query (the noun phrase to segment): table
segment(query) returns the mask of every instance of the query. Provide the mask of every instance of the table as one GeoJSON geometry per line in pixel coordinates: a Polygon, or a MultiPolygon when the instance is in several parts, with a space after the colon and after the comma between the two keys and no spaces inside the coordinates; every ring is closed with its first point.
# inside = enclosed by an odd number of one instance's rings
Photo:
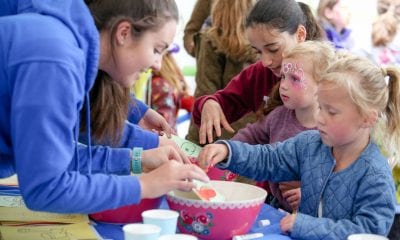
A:
{"type": "MultiPolygon", "coordinates": [[[[256,233],[260,232],[264,234],[264,238],[258,238],[257,240],[265,239],[266,240],[288,240],[293,239],[288,236],[281,234],[279,223],[280,219],[286,214],[266,204],[264,204],[260,211],[260,212],[255,223],[251,229],[249,233],[256,233]],[[271,225],[264,227],[258,227],[258,220],[269,219],[271,223],[271,225]]],[[[122,227],[124,225],[114,224],[109,224],[96,222],[95,228],[98,232],[104,239],[123,240],[123,236],[122,227]]],[[[161,208],[168,208],[168,206],[165,199],[164,199],[160,207],[161,208]]]]}

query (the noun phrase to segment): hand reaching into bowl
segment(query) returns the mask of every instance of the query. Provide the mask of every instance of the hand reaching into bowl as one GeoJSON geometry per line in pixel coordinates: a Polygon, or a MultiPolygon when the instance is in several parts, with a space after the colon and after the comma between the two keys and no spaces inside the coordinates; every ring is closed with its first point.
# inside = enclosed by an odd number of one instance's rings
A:
{"type": "Polygon", "coordinates": [[[228,155],[228,147],[224,144],[209,144],[205,146],[199,154],[198,158],[199,166],[207,172],[210,167],[212,167],[216,164],[226,159],[228,155]]]}
{"type": "Polygon", "coordinates": [[[196,179],[205,182],[209,182],[209,179],[205,172],[197,166],[193,164],[183,164],[176,161],[168,161],[156,169],[148,173],[140,175],[139,179],[141,187],[141,198],[155,198],[163,195],[173,190],[177,189],[183,191],[190,191],[196,186],[190,179],[196,179]]]}

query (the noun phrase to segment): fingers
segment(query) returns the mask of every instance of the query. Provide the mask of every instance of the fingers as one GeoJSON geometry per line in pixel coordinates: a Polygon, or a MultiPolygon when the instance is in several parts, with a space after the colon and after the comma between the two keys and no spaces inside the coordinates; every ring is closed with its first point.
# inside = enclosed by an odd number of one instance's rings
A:
{"type": "Polygon", "coordinates": [[[226,119],[225,115],[222,112],[221,120],[221,124],[224,129],[231,133],[234,133],[235,131],[230,125],[226,119]]]}
{"type": "Polygon", "coordinates": [[[176,167],[180,173],[178,178],[176,182],[175,183],[175,188],[184,191],[190,191],[194,188],[196,187],[194,183],[188,180],[194,179],[205,182],[209,182],[210,180],[209,178],[202,169],[195,165],[181,165],[178,167],[177,165],[176,167]]]}
{"type": "Polygon", "coordinates": [[[282,193],[283,198],[287,201],[294,211],[295,210],[298,208],[300,201],[301,197],[301,193],[300,188],[296,188],[296,189],[289,190],[285,192],[282,193]]]}
{"type": "Polygon", "coordinates": [[[179,162],[179,163],[188,162],[189,160],[180,149],[178,152],[178,150],[171,146],[164,146],[168,148],[168,159],[171,160],[175,160],[179,162]]]}
{"type": "Polygon", "coordinates": [[[217,126],[219,127],[216,127],[217,136],[221,136],[221,130],[219,126],[219,121],[219,119],[215,119],[212,123],[211,121],[207,123],[207,127],[206,131],[208,143],[212,143],[213,141],[213,131],[215,126],[217,126]]]}
{"type": "Polygon", "coordinates": [[[183,191],[190,191],[194,188],[196,187],[194,183],[190,181],[184,180],[182,180],[177,182],[176,189],[183,191]]]}
{"type": "Polygon", "coordinates": [[[161,132],[165,132],[168,138],[171,138],[172,134],[175,133],[175,132],[171,126],[165,121],[165,120],[161,122],[161,126],[162,130],[161,132]]]}
{"type": "Polygon", "coordinates": [[[203,145],[204,144],[206,143],[206,134],[207,136],[206,131],[207,127],[205,123],[204,124],[202,120],[202,122],[199,130],[199,143],[203,145]]]}
{"type": "Polygon", "coordinates": [[[280,223],[281,231],[284,233],[291,232],[295,221],[296,215],[297,214],[289,214],[287,215],[281,219],[280,223]]]}
{"type": "Polygon", "coordinates": [[[228,151],[227,146],[224,144],[210,144],[206,146],[205,146],[201,152],[199,154],[198,159],[199,165],[202,169],[207,170],[208,168],[213,166],[221,161],[227,157],[228,151]]]}
{"type": "Polygon", "coordinates": [[[281,219],[280,224],[281,231],[284,233],[287,233],[289,229],[289,216],[291,215],[287,215],[281,219]]]}
{"type": "Polygon", "coordinates": [[[215,130],[216,136],[221,136],[221,123],[220,116],[224,114],[223,113],[219,103],[213,100],[208,100],[203,104],[201,123],[199,135],[200,140],[200,144],[205,144],[207,139],[208,143],[212,143],[213,142],[213,138],[214,128],[215,130]]]}

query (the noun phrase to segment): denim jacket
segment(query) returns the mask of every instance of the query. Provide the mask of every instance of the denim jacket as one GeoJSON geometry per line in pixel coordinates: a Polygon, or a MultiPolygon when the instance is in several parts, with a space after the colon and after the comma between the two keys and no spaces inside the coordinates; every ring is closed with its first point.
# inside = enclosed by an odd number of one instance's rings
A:
{"type": "Polygon", "coordinates": [[[260,181],[268,180],[276,182],[296,180],[301,180],[301,202],[291,234],[295,239],[346,239],[348,235],[355,233],[369,233],[387,235],[393,222],[395,211],[395,194],[394,185],[390,169],[386,159],[382,156],[378,147],[371,141],[357,160],[345,169],[338,172],[333,171],[336,163],[329,146],[323,144],[318,131],[312,130],[303,132],[296,136],[285,141],[270,145],[254,145],[233,141],[221,141],[217,143],[225,143],[229,149],[228,161],[217,164],[219,168],[228,169],[235,173],[260,181]]]}

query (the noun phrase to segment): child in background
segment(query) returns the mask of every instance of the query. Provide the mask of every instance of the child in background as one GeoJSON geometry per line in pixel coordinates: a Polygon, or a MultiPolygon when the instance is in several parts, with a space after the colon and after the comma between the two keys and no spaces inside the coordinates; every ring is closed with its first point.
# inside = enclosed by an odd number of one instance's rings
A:
{"type": "MultiPolygon", "coordinates": [[[[313,41],[307,41],[298,44],[294,47],[283,52],[282,73],[279,90],[281,99],[283,100],[283,106],[276,107],[272,112],[255,123],[251,124],[240,130],[232,139],[252,144],[267,144],[285,140],[305,130],[315,129],[317,125],[314,116],[318,109],[318,105],[316,97],[317,83],[321,75],[333,61],[335,57],[334,49],[327,42],[313,41]]],[[[271,205],[283,208],[290,212],[297,209],[300,199],[300,181],[293,181],[291,182],[269,183],[269,190],[276,199],[275,204],[272,201],[271,205]],[[283,189],[282,193],[280,188],[283,189]]]]}
{"type": "Polygon", "coordinates": [[[370,133],[377,121],[383,121],[387,124],[379,125],[386,134],[385,145],[400,149],[400,72],[394,68],[381,69],[366,59],[350,56],[344,56],[328,68],[318,84],[317,96],[319,105],[319,110],[316,116],[318,131],[312,130],[303,132],[283,142],[270,145],[250,145],[234,141],[221,141],[216,144],[207,145],[199,155],[200,165],[205,168],[210,165],[219,164],[216,166],[259,180],[285,181],[292,180],[301,180],[302,196],[298,212],[284,217],[280,222],[281,230],[290,233],[294,239],[346,239],[348,235],[355,233],[370,233],[384,235],[388,234],[395,212],[394,186],[390,168],[386,159],[372,139],[370,133]]]}
{"type": "MultiPolygon", "coordinates": [[[[230,81],[232,77],[236,75],[248,65],[255,62],[257,57],[255,51],[251,48],[250,44],[245,35],[245,20],[247,15],[254,5],[255,0],[213,0],[211,11],[211,26],[199,34],[196,51],[196,62],[197,70],[195,78],[196,82],[195,97],[197,98],[204,95],[213,94],[217,91],[224,88],[230,81]]],[[[253,113],[235,121],[232,127],[237,130],[242,128],[248,123],[256,121],[256,115],[253,113]]],[[[199,144],[199,130],[192,120],[190,125],[188,134],[186,138],[195,143],[199,144]]],[[[224,131],[220,138],[227,139],[231,138],[234,134],[224,131]]]]}
{"type": "Polygon", "coordinates": [[[153,69],[153,73],[151,85],[151,90],[147,92],[151,97],[151,107],[164,117],[172,128],[176,130],[176,122],[179,109],[184,109],[190,113],[194,100],[193,96],[190,96],[188,92],[188,86],[184,79],[183,75],[172,54],[179,51],[179,46],[176,45],[172,48],[162,57],[162,65],[161,70],[153,69]]]}
{"type": "Polygon", "coordinates": [[[400,20],[400,0],[378,0],[378,18],[374,21],[372,29],[372,47],[371,58],[378,64],[382,66],[395,65],[399,66],[400,62],[400,36],[399,32],[400,20]]]}
{"type": "Polygon", "coordinates": [[[351,36],[351,31],[348,27],[350,18],[350,12],[347,5],[345,3],[346,0],[320,0],[319,3],[317,12],[319,20],[321,25],[324,29],[326,34],[326,38],[334,44],[337,49],[342,49],[351,50],[354,46],[354,42],[351,36]]]}

